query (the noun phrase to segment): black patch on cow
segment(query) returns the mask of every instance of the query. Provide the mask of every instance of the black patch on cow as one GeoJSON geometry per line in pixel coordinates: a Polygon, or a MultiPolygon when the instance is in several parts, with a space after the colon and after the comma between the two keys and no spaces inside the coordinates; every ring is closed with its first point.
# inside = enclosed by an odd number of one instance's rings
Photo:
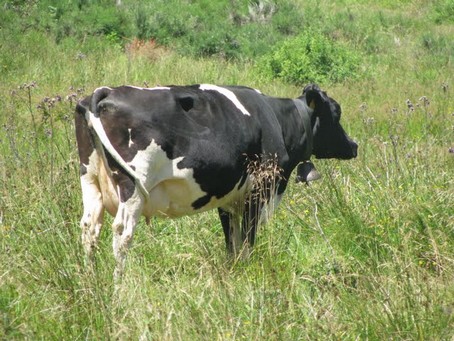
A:
{"type": "Polygon", "coordinates": [[[91,95],[77,104],[75,112],[75,123],[76,137],[78,149],[80,164],[83,165],[89,165],[89,157],[93,152],[95,148],[94,145],[94,140],[85,118],[86,111],[88,110],[89,101],[91,100],[91,95]]]}
{"type": "Polygon", "coordinates": [[[200,198],[196,200],[192,203],[192,207],[197,210],[203,207],[208,204],[211,199],[212,195],[210,194],[206,194],[208,195],[203,196],[200,198]]]}
{"type": "Polygon", "coordinates": [[[105,153],[108,165],[112,173],[112,179],[119,188],[120,196],[119,200],[122,202],[125,202],[131,198],[135,190],[135,181],[128,172],[124,170],[112,156],[108,153],[106,149],[104,149],[104,153],[105,153]]]}
{"type": "Polygon", "coordinates": [[[194,98],[189,96],[184,96],[186,97],[182,97],[178,98],[178,100],[183,110],[187,112],[193,108],[194,106],[194,98]]]}
{"type": "Polygon", "coordinates": [[[93,94],[91,99],[89,103],[89,110],[97,117],[100,111],[98,106],[100,102],[111,94],[112,89],[107,87],[103,87],[96,90],[93,94]]]}

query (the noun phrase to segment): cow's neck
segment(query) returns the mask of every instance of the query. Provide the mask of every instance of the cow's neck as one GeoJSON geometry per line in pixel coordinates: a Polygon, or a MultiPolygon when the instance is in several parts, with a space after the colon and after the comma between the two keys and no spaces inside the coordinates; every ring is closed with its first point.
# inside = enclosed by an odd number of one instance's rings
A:
{"type": "Polygon", "coordinates": [[[304,131],[306,143],[306,147],[303,152],[301,156],[302,161],[308,161],[312,155],[313,145],[313,138],[312,119],[312,115],[314,110],[307,105],[305,98],[299,98],[293,100],[301,119],[302,124],[304,128],[304,131]]]}

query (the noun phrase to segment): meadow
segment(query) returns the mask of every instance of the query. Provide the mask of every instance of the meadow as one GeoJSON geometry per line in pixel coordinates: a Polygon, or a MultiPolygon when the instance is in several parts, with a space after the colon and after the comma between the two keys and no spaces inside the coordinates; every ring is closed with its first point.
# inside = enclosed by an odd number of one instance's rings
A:
{"type": "MultiPolygon", "coordinates": [[[[124,0],[118,9],[114,1],[100,0],[56,1],[2,0],[0,20],[0,340],[454,340],[454,1],[446,0],[251,1],[190,1],[144,2],[124,0]],[[259,231],[253,254],[248,261],[234,261],[226,254],[222,229],[215,211],[173,220],[153,219],[150,227],[141,221],[127,263],[127,269],[118,294],[114,296],[110,217],[106,216],[94,270],[85,267],[79,227],[82,205],[73,116],[76,101],[99,86],[129,84],[144,86],[203,83],[248,85],[276,97],[297,97],[308,81],[315,81],[343,106],[342,126],[359,143],[358,158],[350,161],[313,160],[323,178],[307,187],[292,181],[274,218],[259,231]],[[326,51],[342,56],[337,76],[302,70],[299,66],[264,69],[263,65],[275,65],[284,58],[295,62],[294,42],[282,43],[307,32],[323,38],[309,44],[323,56],[326,51]]],[[[319,69],[318,60],[309,60],[305,67],[319,69]]],[[[307,34],[299,41],[310,41],[307,34]]]]}

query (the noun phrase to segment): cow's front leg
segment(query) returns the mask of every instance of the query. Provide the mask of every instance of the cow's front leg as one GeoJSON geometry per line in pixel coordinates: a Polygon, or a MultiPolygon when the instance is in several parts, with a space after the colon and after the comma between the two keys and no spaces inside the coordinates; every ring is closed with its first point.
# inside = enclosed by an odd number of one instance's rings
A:
{"type": "Polygon", "coordinates": [[[87,172],[81,176],[81,184],[83,199],[83,214],[80,222],[80,226],[82,231],[82,243],[86,256],[89,261],[92,261],[94,252],[97,246],[103,222],[104,208],[102,200],[102,195],[97,182],[96,178],[92,176],[89,172],[87,172]]]}
{"type": "Polygon", "coordinates": [[[261,199],[252,198],[246,202],[243,214],[242,225],[242,233],[243,231],[245,241],[250,249],[251,250],[254,244],[261,210],[262,206],[261,199]]]}
{"type": "Polygon", "coordinates": [[[242,213],[241,230],[243,242],[241,255],[243,259],[249,258],[253,248],[255,241],[260,214],[261,209],[263,205],[260,199],[254,195],[250,195],[252,196],[245,202],[244,207],[242,213]]]}
{"type": "Polygon", "coordinates": [[[225,238],[226,248],[229,253],[233,253],[233,243],[232,239],[230,222],[232,218],[232,214],[225,210],[221,208],[218,208],[218,211],[219,217],[221,221],[221,225],[222,225],[225,238]]]}
{"type": "Polygon", "coordinates": [[[226,245],[228,252],[233,255],[234,259],[241,258],[247,258],[249,254],[249,250],[248,245],[247,236],[241,224],[242,212],[238,207],[227,209],[218,208],[218,211],[224,233],[226,245]]]}
{"type": "Polygon", "coordinates": [[[113,226],[113,250],[116,262],[114,274],[114,280],[117,285],[120,281],[124,271],[127,252],[132,242],[134,232],[141,215],[144,203],[144,199],[134,185],[134,182],[128,178],[129,180],[121,185],[118,185],[120,201],[117,213],[114,219],[113,226]]]}

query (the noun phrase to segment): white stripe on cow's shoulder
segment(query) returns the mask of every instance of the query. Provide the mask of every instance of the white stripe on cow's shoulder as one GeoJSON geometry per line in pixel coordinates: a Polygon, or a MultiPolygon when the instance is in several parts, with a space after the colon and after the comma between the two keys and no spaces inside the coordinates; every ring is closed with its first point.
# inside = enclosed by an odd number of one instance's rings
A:
{"type": "Polygon", "coordinates": [[[114,159],[135,181],[143,195],[148,198],[149,194],[144,185],[142,181],[138,176],[134,170],[129,166],[115,149],[108,138],[106,133],[102,125],[100,118],[98,118],[90,111],[88,111],[88,119],[96,133],[102,144],[114,159]]]}
{"type": "Polygon", "coordinates": [[[219,86],[208,84],[201,84],[199,88],[202,90],[211,90],[216,91],[220,93],[226,97],[245,115],[250,116],[250,114],[247,110],[238,99],[235,94],[231,91],[225,88],[219,86]]]}
{"type": "Polygon", "coordinates": [[[161,86],[151,88],[147,88],[139,87],[130,85],[126,86],[128,87],[140,90],[154,91],[155,90],[169,90],[172,88],[168,87],[159,87],[161,86]]]}

